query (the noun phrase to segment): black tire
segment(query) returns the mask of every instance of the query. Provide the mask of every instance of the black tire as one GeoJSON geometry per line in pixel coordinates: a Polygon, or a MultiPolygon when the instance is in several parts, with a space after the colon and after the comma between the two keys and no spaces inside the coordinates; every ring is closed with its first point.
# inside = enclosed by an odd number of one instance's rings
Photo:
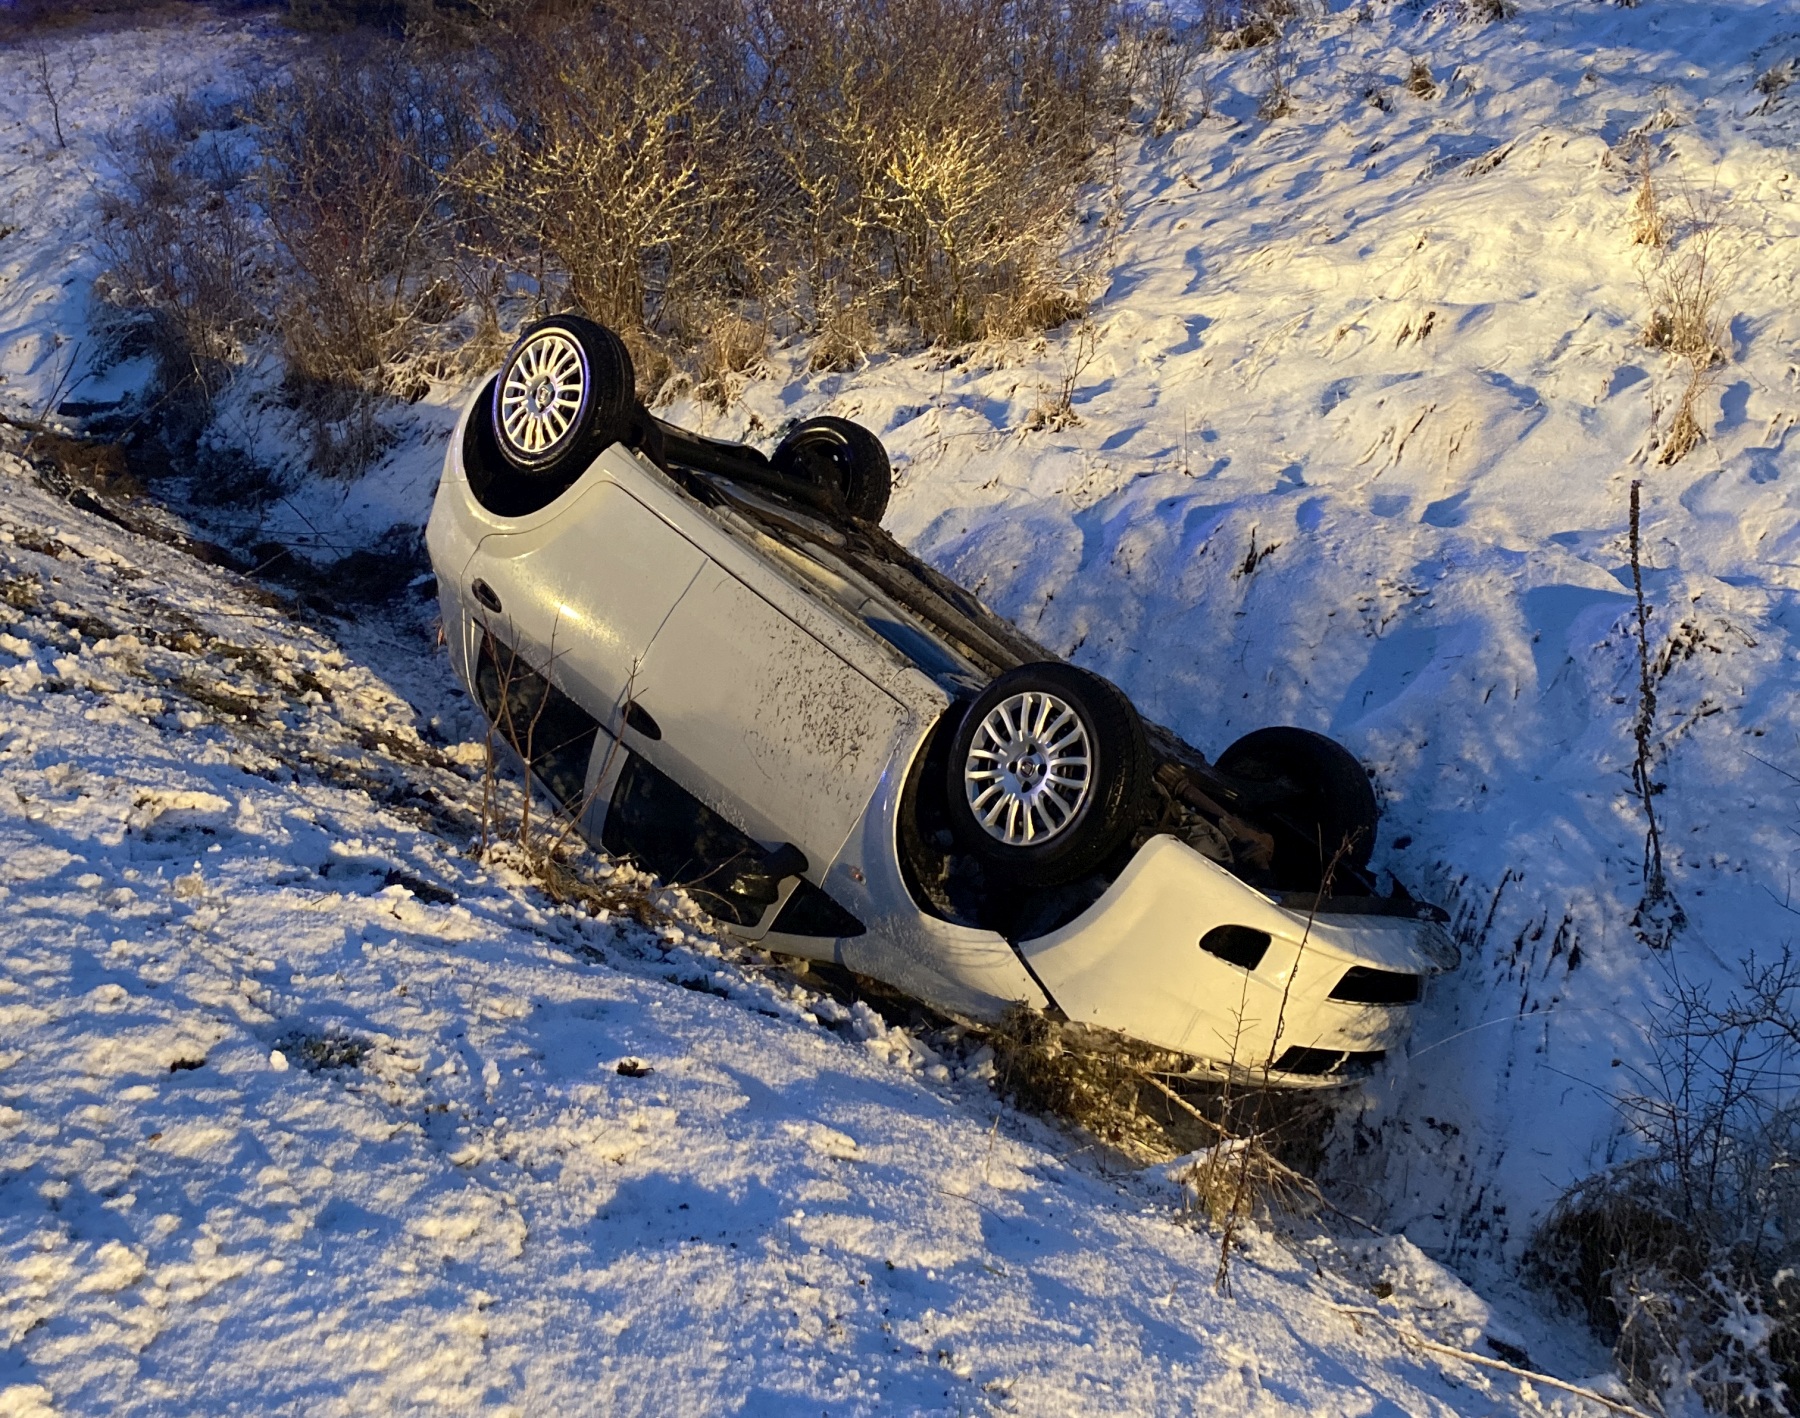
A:
{"type": "Polygon", "coordinates": [[[618,336],[606,327],[580,316],[562,315],[535,322],[524,330],[495,378],[487,412],[498,451],[507,465],[520,475],[549,482],[573,480],[608,445],[631,438],[636,414],[635,378],[629,352],[618,336]]]}
{"type": "Polygon", "coordinates": [[[1379,819],[1378,804],[1365,769],[1346,748],[1324,735],[1292,726],[1273,726],[1251,731],[1222,752],[1215,765],[1219,773],[1256,785],[1269,807],[1295,829],[1294,857],[1284,863],[1278,846],[1276,869],[1288,889],[1313,889],[1346,840],[1349,844],[1341,859],[1357,869],[1366,868],[1373,852],[1379,819]]]}
{"type": "Polygon", "coordinates": [[[1141,720],[1126,696],[1106,679],[1063,663],[1027,664],[998,676],[971,704],[952,739],[947,763],[946,796],[951,830],[961,848],[1020,885],[1054,885],[1085,877],[1121,847],[1145,816],[1151,788],[1151,756],[1141,720]],[[1049,751],[1067,743],[1072,728],[1059,717],[1065,709],[1086,736],[1087,766],[1083,773],[1049,751]],[[1022,708],[1031,721],[1019,723],[1008,744],[995,737],[994,726],[1007,723],[1001,706],[1022,708]],[[1049,696],[1054,706],[1046,717],[1020,696],[1049,696]],[[1002,804],[995,827],[984,826],[982,816],[994,816],[996,802],[1002,804]],[[1040,818],[1047,825],[1035,842],[1032,829],[1040,818]],[[1013,748],[1021,751],[1009,762],[1002,756],[1013,748]],[[991,763],[999,778],[985,778],[991,763]],[[1051,772],[1062,761],[1063,777],[1051,772]],[[1080,781],[1085,792],[1069,786],[1080,781]]]}
{"type": "Polygon", "coordinates": [[[822,415],[796,425],[782,440],[769,460],[776,471],[813,486],[835,490],[843,499],[850,513],[860,520],[878,524],[887,509],[892,487],[891,463],[881,442],[872,432],[847,419],[822,415]]]}

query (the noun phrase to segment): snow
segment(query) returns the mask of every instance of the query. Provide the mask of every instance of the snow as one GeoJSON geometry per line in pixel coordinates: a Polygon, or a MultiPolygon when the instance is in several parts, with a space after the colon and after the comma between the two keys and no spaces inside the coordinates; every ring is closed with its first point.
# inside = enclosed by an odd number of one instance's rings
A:
{"type": "Polygon", "coordinates": [[[0,1412],[1119,1412],[1422,1414],[1530,1412],[1513,1383],[1418,1354],[1388,1326],[1364,1323],[1359,1270],[1406,1276],[1389,1310],[1464,1345],[1510,1334],[1460,1282],[1405,1244],[1384,1259],[1346,1252],[1341,1277],[1328,1239],[1295,1254],[1257,1233],[1235,1263],[1232,1299],[1214,1293],[1218,1240],[1184,1219],[1178,1189],[1156,1176],[1109,1175],[1070,1138],[997,1106],[980,1059],[947,1059],[859,1005],[849,1009],[674,918],[656,928],[552,906],[503,868],[480,865],[450,826],[480,804],[473,754],[433,751],[411,711],[371,669],[240,582],[56,503],[13,457],[0,455],[0,542],[11,658],[37,672],[0,693],[0,1412]]]}
{"type": "MultiPolygon", "coordinates": [[[[767,442],[792,418],[832,411],[879,431],[900,474],[888,527],[1042,641],[1120,682],[1142,708],[1209,752],[1270,721],[1329,730],[1373,768],[1386,815],[1375,863],[1455,913],[1465,966],[1432,986],[1410,1051],[1347,1100],[1327,1181],[1395,1236],[1367,1245],[1255,1233],[1226,1300],[1212,1290],[1218,1247],[1161,1174],[1117,1174],[1067,1136],[995,1105],[980,1067],[721,946],[679,908],[675,935],[567,914],[469,855],[475,724],[413,624],[309,626],[192,560],[48,501],[13,460],[0,476],[6,576],[36,575],[40,602],[1,628],[0,898],[0,1412],[487,1409],[538,1411],[1496,1412],[1574,1403],[1408,1347],[1383,1314],[1464,1348],[1493,1339],[1568,1377],[1599,1364],[1515,1279],[1533,1223],[1568,1185],[1628,1152],[1614,1100],[1638,1086],[1667,982],[1720,980],[1791,938],[1800,674],[1796,103],[1756,80],[1800,56],[1795,5],[1649,0],[1634,8],[1527,1],[1514,21],[1477,25],[1449,4],[1337,8],[1293,46],[1292,112],[1262,123],[1263,53],[1205,56],[1214,112],[1163,139],[1126,142],[1088,204],[1076,251],[1097,279],[1091,362],[1073,328],[1036,343],[876,357],[851,373],[809,372],[803,347],[776,349],[727,410],[682,400],[658,411],[699,431],[767,442]],[[1656,461],[1684,371],[1644,343],[1649,253],[1631,243],[1632,143],[1650,142],[1667,193],[1719,215],[1730,357],[1701,403],[1706,442],[1676,465],[1656,461]],[[1637,671],[1625,537],[1630,482],[1641,481],[1666,860],[1688,924],[1665,954],[1638,938],[1643,819],[1629,789],[1637,671]],[[1075,424],[1032,417],[1072,375],[1075,424]],[[1430,65],[1433,98],[1405,87],[1415,57],[1430,65]],[[456,895],[426,902],[391,873],[456,895]]],[[[105,368],[87,326],[107,128],[175,93],[240,83],[285,42],[261,21],[201,20],[57,39],[52,56],[79,69],[57,150],[16,48],[1,53],[0,410],[117,396],[145,371],[105,368]]],[[[446,386],[394,419],[396,451],[354,485],[295,485],[257,535],[339,549],[424,520],[448,420],[468,390],[446,386]]],[[[217,432],[278,464],[293,451],[280,419],[244,393],[217,432]]]]}

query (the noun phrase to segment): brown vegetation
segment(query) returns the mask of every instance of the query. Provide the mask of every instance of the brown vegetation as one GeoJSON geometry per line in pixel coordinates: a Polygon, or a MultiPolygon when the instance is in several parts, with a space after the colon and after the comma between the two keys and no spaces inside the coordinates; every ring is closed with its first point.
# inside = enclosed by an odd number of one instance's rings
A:
{"type": "Polygon", "coordinates": [[[293,13],[323,31],[285,75],[227,114],[174,113],[117,139],[122,180],[107,201],[115,299],[134,338],[157,350],[166,386],[214,393],[256,342],[278,341],[290,400],[312,424],[318,463],[350,470],[375,450],[371,399],[421,394],[432,378],[493,358],[503,329],[536,312],[574,306],[618,329],[632,347],[647,397],[673,375],[722,398],[772,338],[814,338],[816,363],[841,368],[881,345],[960,342],[1040,331],[1080,312],[1083,303],[1061,258],[1076,195],[1105,132],[1138,108],[1153,131],[1174,125],[1198,41],[1165,25],[1137,35],[1137,60],[1119,62],[1115,0],[736,0],[723,6],[683,0],[616,8],[579,0],[497,0],[476,12],[445,0],[374,6],[318,0],[293,13]]]}

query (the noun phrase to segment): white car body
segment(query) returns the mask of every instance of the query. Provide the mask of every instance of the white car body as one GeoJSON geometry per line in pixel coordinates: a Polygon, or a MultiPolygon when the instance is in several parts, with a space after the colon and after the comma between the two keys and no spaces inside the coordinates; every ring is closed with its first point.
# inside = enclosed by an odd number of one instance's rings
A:
{"type": "MultiPolygon", "coordinates": [[[[468,470],[468,415],[451,443],[427,535],[455,670],[491,714],[510,688],[478,685],[484,635],[552,684],[596,723],[584,766],[560,761],[560,796],[591,842],[619,849],[635,792],[667,792],[654,768],[767,851],[793,846],[805,865],[755,917],[721,922],[739,938],[877,979],[951,1016],[992,1022],[1017,1003],[1275,1082],[1318,1085],[1354,1076],[1402,1041],[1418,1005],[1335,999],[1353,970],[1389,996],[1420,995],[1419,980],[1456,965],[1456,948],[1434,920],[1391,915],[1313,913],[1280,904],[1174,836],[1152,835],[1093,903],[1050,931],[1025,940],[947,918],[909,886],[900,837],[906,783],[945,711],[988,677],[847,561],[798,549],[755,519],[757,492],[740,489],[711,506],[640,452],[615,443],[546,506],[515,516],[496,515],[477,495],[468,470]],[[1268,938],[1259,958],[1236,964],[1198,944],[1218,927],[1241,927],[1237,940],[1268,938]]],[[[817,547],[830,541],[823,523],[807,529],[817,547]]]]}

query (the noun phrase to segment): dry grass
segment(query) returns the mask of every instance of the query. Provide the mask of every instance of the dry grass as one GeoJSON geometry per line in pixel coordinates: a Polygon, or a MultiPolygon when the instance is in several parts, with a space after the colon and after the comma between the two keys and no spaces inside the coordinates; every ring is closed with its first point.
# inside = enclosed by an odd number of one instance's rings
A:
{"type": "Polygon", "coordinates": [[[996,1089],[1018,1106],[1074,1124],[1102,1146],[1139,1166],[1191,1155],[1195,1160],[1176,1178],[1186,1191],[1186,1212],[1219,1228],[1226,1245],[1248,1220],[1315,1215],[1329,1206],[1304,1169],[1317,1164],[1317,1142],[1327,1121],[1328,1105],[1314,1096],[1223,1084],[1217,1075],[1197,1072],[1192,1060],[1104,1031],[1054,1020],[1020,1005],[987,1035],[996,1055],[996,1089]]]}
{"type": "Polygon", "coordinates": [[[1044,399],[1030,411],[1025,422],[1027,429],[1057,431],[1081,424],[1081,420],[1073,407],[1073,397],[1086,370],[1093,361],[1097,348],[1098,332],[1091,322],[1083,320],[1062,349],[1062,376],[1054,388],[1046,386],[1044,399]]]}
{"type": "Polygon", "coordinates": [[[1648,141],[1639,139],[1633,154],[1633,165],[1639,174],[1632,204],[1632,237],[1634,244],[1661,250],[1669,244],[1668,223],[1662,200],[1655,181],[1654,150],[1648,141]]]}
{"type": "Polygon", "coordinates": [[[1728,329],[1724,300],[1731,263],[1730,237],[1723,200],[1679,188],[1672,200],[1663,192],[1651,169],[1647,145],[1640,146],[1640,178],[1633,200],[1633,237],[1649,253],[1642,272],[1651,311],[1643,336],[1645,345],[1675,355],[1687,368],[1671,417],[1658,438],[1657,461],[1666,465],[1680,462],[1705,439],[1699,408],[1727,357],[1728,329]]]}

